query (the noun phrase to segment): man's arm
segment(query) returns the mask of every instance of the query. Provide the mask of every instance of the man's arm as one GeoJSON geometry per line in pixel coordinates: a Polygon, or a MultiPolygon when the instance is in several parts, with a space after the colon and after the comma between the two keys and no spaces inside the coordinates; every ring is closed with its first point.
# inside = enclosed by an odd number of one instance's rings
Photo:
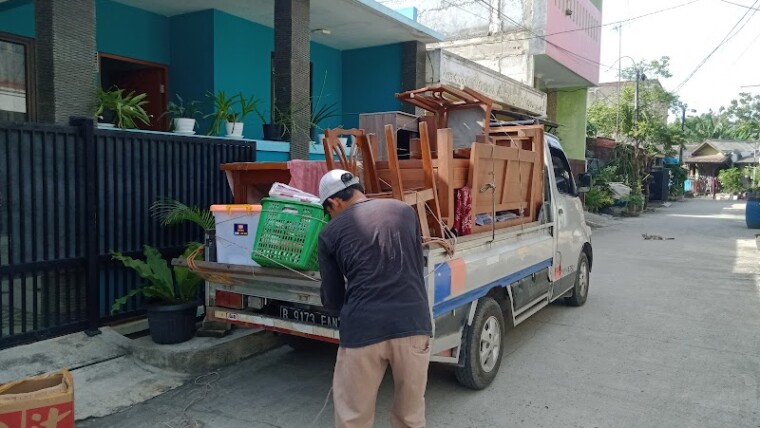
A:
{"type": "Polygon", "coordinates": [[[320,268],[320,272],[322,281],[321,288],[321,300],[324,307],[332,312],[339,313],[343,305],[345,296],[345,282],[344,277],[338,266],[333,251],[320,235],[318,246],[318,252],[320,268]]]}

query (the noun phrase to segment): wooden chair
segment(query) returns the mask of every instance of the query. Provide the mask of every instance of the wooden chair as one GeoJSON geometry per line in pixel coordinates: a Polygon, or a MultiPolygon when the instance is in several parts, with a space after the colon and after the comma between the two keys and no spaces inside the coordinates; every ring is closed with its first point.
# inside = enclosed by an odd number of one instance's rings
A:
{"type": "Polygon", "coordinates": [[[362,177],[365,189],[368,194],[380,193],[380,188],[379,181],[376,170],[373,149],[377,144],[376,135],[372,134],[366,135],[364,130],[356,129],[349,129],[335,128],[325,130],[325,137],[323,140],[323,144],[325,151],[325,157],[328,170],[336,169],[335,162],[336,156],[340,164],[340,168],[350,172],[357,176],[362,177]],[[347,155],[339,139],[342,136],[346,136],[353,137],[353,144],[351,154],[347,155]]]}
{"type": "Polygon", "coordinates": [[[429,217],[433,223],[432,230],[436,237],[444,237],[443,228],[440,222],[441,217],[431,152],[427,125],[424,121],[420,125],[420,146],[422,154],[424,181],[424,188],[412,190],[405,189],[403,177],[397,154],[395,133],[392,125],[385,125],[386,146],[388,158],[388,167],[390,172],[391,190],[393,198],[403,201],[416,208],[423,236],[426,240],[431,237],[429,221],[429,217]]]}

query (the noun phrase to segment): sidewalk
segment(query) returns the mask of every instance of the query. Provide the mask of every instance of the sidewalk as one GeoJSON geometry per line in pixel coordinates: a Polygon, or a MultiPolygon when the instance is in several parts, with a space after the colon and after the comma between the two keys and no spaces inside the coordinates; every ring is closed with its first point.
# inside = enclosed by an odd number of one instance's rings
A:
{"type": "Polygon", "coordinates": [[[280,339],[268,332],[250,329],[233,329],[231,334],[223,338],[196,337],[185,343],[174,345],[157,345],[147,336],[132,340],[109,327],[103,327],[100,335],[89,337],[81,332],[0,351],[0,383],[11,381],[64,368],[71,370],[74,379],[75,401],[75,416],[77,421],[110,415],[157,396],[180,386],[199,375],[238,362],[256,354],[264,352],[280,345],[280,339]]]}

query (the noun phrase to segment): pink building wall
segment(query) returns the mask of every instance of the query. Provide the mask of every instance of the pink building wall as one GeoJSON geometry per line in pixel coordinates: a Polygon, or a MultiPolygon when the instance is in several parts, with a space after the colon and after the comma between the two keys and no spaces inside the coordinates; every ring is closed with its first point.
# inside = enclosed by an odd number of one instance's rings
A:
{"type": "Polygon", "coordinates": [[[545,54],[595,85],[599,82],[599,65],[601,45],[601,27],[602,13],[593,4],[590,0],[547,0],[547,17],[545,34],[550,35],[545,38],[549,43],[545,43],[545,54]],[[573,11],[571,16],[566,15],[567,8],[573,11]]]}

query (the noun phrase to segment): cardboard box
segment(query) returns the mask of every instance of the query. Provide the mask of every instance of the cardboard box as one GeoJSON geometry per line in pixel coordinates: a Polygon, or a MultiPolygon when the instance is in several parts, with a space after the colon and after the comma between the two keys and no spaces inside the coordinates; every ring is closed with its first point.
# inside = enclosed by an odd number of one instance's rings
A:
{"type": "Polygon", "coordinates": [[[3,384],[0,384],[0,428],[74,428],[74,393],[73,378],[68,370],[63,369],[58,371],[3,384]]]}

